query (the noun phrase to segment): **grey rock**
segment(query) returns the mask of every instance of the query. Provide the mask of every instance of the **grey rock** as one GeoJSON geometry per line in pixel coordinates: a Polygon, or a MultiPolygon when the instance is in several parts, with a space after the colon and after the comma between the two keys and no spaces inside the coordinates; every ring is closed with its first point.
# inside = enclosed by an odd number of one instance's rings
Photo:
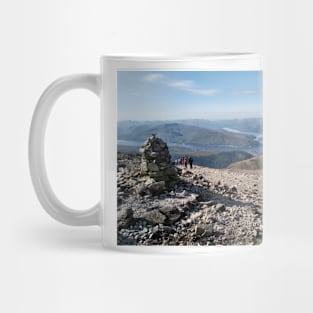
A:
{"type": "Polygon", "coordinates": [[[166,189],[165,186],[165,182],[163,181],[158,181],[160,182],[155,182],[151,184],[147,187],[153,196],[155,195],[159,195],[160,194],[166,189]]]}
{"type": "Polygon", "coordinates": [[[135,245],[136,243],[136,237],[133,239],[128,237],[124,235],[119,234],[118,237],[118,244],[121,245],[135,245]]]}
{"type": "Polygon", "coordinates": [[[149,178],[145,181],[145,185],[147,186],[152,184],[156,182],[155,179],[151,178],[149,178]]]}
{"type": "Polygon", "coordinates": [[[189,201],[188,200],[185,204],[185,206],[191,210],[192,210],[197,207],[198,203],[197,201],[193,200],[189,201]]]}
{"type": "Polygon", "coordinates": [[[204,225],[205,232],[204,235],[206,236],[210,236],[214,234],[215,232],[214,233],[214,229],[213,225],[205,224],[207,225],[204,225]]]}
{"type": "Polygon", "coordinates": [[[233,186],[230,188],[231,192],[236,193],[238,192],[237,187],[235,186],[233,186]]]}
{"type": "Polygon", "coordinates": [[[145,162],[143,161],[140,166],[141,168],[141,173],[147,173],[148,171],[148,166],[147,162],[145,162]]]}
{"type": "Polygon", "coordinates": [[[218,211],[224,211],[225,209],[225,205],[221,203],[219,203],[215,206],[215,210],[218,211]]]}
{"type": "Polygon", "coordinates": [[[117,197],[117,205],[121,205],[123,202],[123,198],[119,197],[117,197]]]}
{"type": "Polygon", "coordinates": [[[165,206],[159,209],[161,213],[162,213],[167,217],[166,222],[167,224],[171,224],[176,222],[181,218],[182,214],[178,208],[179,207],[173,206],[165,206]]]}
{"type": "Polygon", "coordinates": [[[157,164],[155,163],[149,163],[148,167],[149,171],[156,172],[160,171],[159,170],[159,168],[157,164]]]}
{"type": "Polygon", "coordinates": [[[143,213],[141,217],[147,221],[149,223],[153,225],[162,224],[165,222],[166,218],[166,216],[158,211],[159,210],[151,210],[153,211],[148,211],[143,213]]]}
{"type": "Polygon", "coordinates": [[[216,204],[216,201],[212,200],[208,200],[210,201],[201,202],[201,205],[208,207],[211,207],[216,204]]]}
{"type": "Polygon", "coordinates": [[[137,194],[141,196],[145,195],[147,194],[147,190],[148,190],[146,185],[143,183],[139,184],[135,187],[135,189],[137,194]]]}
{"type": "Polygon", "coordinates": [[[159,230],[163,232],[168,234],[172,232],[174,230],[170,227],[165,225],[160,225],[160,226],[159,230]]]}
{"type": "Polygon", "coordinates": [[[133,217],[133,212],[131,208],[123,208],[119,210],[118,209],[117,215],[118,227],[119,229],[126,228],[131,224],[132,224],[134,220],[133,217]]]}
{"type": "Polygon", "coordinates": [[[195,235],[200,236],[210,236],[214,234],[214,230],[213,225],[206,224],[202,224],[200,225],[196,225],[195,230],[195,235]]]}
{"type": "Polygon", "coordinates": [[[202,227],[198,225],[196,225],[195,230],[195,235],[200,236],[205,233],[205,229],[202,227]]]}

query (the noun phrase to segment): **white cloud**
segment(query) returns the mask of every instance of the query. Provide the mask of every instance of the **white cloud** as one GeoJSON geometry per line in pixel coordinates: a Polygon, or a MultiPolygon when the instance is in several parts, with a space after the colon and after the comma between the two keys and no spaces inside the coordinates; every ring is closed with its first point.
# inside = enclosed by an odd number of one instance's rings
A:
{"type": "Polygon", "coordinates": [[[256,94],[257,91],[255,90],[242,90],[242,93],[245,94],[256,94]]]}
{"type": "Polygon", "coordinates": [[[152,82],[160,81],[165,78],[165,75],[156,73],[152,73],[154,74],[148,74],[143,77],[144,82],[145,81],[152,82]]]}
{"type": "Polygon", "coordinates": [[[189,88],[194,86],[194,82],[190,80],[183,80],[179,81],[172,81],[168,83],[168,87],[169,86],[177,88],[183,88],[181,89],[189,88]]]}
{"type": "Polygon", "coordinates": [[[194,81],[190,80],[170,80],[166,75],[158,73],[151,73],[144,76],[143,80],[147,82],[156,82],[160,83],[165,84],[169,87],[171,87],[186,91],[187,92],[197,95],[208,96],[212,96],[216,95],[219,91],[220,90],[214,89],[205,89],[197,88],[197,86],[194,81]]]}
{"type": "Polygon", "coordinates": [[[218,90],[216,89],[206,89],[196,88],[196,84],[193,81],[189,80],[182,80],[178,81],[170,81],[166,84],[171,87],[178,88],[196,95],[211,96],[212,96],[218,93],[218,90]]]}
{"type": "Polygon", "coordinates": [[[234,92],[235,95],[245,95],[256,94],[257,92],[257,90],[251,89],[246,89],[244,90],[239,90],[234,92]]]}
{"type": "Polygon", "coordinates": [[[216,89],[185,89],[188,91],[192,93],[193,94],[207,96],[212,96],[216,95],[219,91],[216,89]]]}

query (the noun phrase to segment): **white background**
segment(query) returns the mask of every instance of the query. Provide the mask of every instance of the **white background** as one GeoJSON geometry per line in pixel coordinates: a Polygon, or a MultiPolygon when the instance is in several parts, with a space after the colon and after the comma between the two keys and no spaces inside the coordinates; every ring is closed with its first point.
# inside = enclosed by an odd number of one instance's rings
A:
{"type": "MultiPolygon", "coordinates": [[[[313,211],[312,200],[312,115],[313,29],[311,1],[255,0],[218,0],[214,1],[186,0],[131,1],[33,0],[23,1],[7,0],[0,3],[1,85],[0,122],[1,155],[0,174],[1,215],[0,222],[1,259],[0,278],[0,312],[7,312],[216,312],[313,312],[311,295],[313,279],[312,230],[313,211]],[[28,131],[35,104],[44,88],[55,78],[70,73],[99,71],[99,55],[107,53],[185,53],[207,51],[249,51],[261,53],[265,56],[264,85],[265,146],[264,175],[264,243],[261,247],[211,249],[207,255],[141,255],[109,252],[102,249],[100,241],[100,229],[67,227],[53,220],[41,209],[32,188],[28,171],[27,154],[28,131]]],[[[79,209],[87,208],[97,202],[100,194],[99,104],[97,98],[87,92],[79,91],[64,96],[55,107],[49,123],[47,137],[47,159],[49,175],[56,192],[65,203],[79,209]]]]}

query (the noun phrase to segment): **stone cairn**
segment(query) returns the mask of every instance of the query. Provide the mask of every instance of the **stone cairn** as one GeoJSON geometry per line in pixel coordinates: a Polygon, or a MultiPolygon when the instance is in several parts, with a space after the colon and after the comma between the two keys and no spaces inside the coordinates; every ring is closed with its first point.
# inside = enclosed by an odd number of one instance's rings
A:
{"type": "Polygon", "coordinates": [[[175,167],[171,163],[171,156],[169,152],[167,144],[161,139],[152,134],[152,136],[147,139],[139,150],[142,154],[141,161],[141,176],[146,176],[159,182],[162,181],[168,186],[169,186],[178,181],[178,175],[175,167]]]}

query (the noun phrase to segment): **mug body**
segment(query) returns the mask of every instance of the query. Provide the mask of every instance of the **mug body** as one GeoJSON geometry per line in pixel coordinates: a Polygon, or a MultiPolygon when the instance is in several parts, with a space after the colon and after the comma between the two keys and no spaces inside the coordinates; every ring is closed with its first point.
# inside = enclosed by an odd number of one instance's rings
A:
{"type": "Polygon", "coordinates": [[[258,245],[262,240],[262,62],[260,55],[247,53],[219,53],[181,57],[152,57],[102,56],[101,61],[100,87],[101,109],[101,169],[102,173],[101,212],[103,243],[106,247],[140,251],[182,251],[207,250],[209,246],[258,245]]]}

